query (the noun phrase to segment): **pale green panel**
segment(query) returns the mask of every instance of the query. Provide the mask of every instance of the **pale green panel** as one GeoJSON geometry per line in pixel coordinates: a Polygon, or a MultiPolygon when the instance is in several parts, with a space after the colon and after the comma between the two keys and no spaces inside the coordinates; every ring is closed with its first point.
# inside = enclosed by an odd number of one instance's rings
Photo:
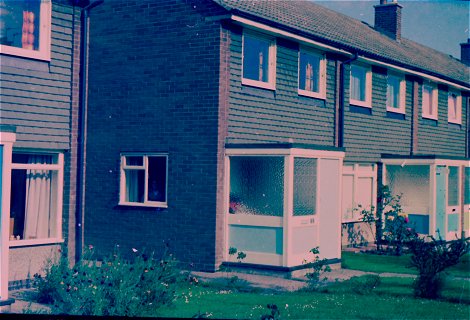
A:
{"type": "Polygon", "coordinates": [[[316,192],[316,178],[317,160],[309,158],[296,158],[294,160],[294,192],[293,215],[298,216],[312,215],[315,214],[316,192]]]}
{"type": "Polygon", "coordinates": [[[448,232],[452,232],[453,231],[457,232],[458,231],[459,219],[459,214],[448,214],[448,232]]]}
{"type": "Polygon", "coordinates": [[[283,230],[279,227],[264,227],[231,225],[229,228],[229,247],[233,247],[241,251],[248,251],[275,254],[283,254],[283,230]]]}
{"type": "Polygon", "coordinates": [[[449,166],[448,185],[448,205],[451,206],[455,206],[459,205],[459,198],[458,196],[459,192],[458,183],[459,177],[458,172],[458,167],[452,166],[450,168],[449,166]]]}
{"type": "Polygon", "coordinates": [[[464,200],[465,204],[470,204],[470,167],[465,167],[465,182],[464,186],[465,186],[464,190],[465,194],[464,200]]]}
{"type": "Polygon", "coordinates": [[[446,210],[445,197],[446,187],[445,189],[446,180],[445,174],[446,166],[437,166],[436,171],[436,233],[439,232],[440,236],[444,238],[446,237],[445,222],[446,210]]]}

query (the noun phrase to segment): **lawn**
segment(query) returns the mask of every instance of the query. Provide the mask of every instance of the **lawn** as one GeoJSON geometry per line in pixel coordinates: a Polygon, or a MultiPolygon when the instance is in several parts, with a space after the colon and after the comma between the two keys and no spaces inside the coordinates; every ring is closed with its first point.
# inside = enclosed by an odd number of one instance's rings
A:
{"type": "Polygon", "coordinates": [[[374,289],[370,288],[366,293],[362,292],[367,285],[364,285],[366,277],[359,277],[344,282],[331,284],[324,292],[290,292],[274,293],[256,291],[250,292],[239,292],[211,286],[200,285],[181,292],[174,305],[160,310],[158,315],[165,317],[181,317],[190,318],[197,314],[209,314],[211,318],[227,318],[260,319],[262,315],[271,313],[266,306],[274,303],[279,308],[281,319],[440,319],[444,318],[459,319],[468,319],[470,308],[469,281],[449,281],[444,291],[444,299],[437,301],[426,300],[413,298],[411,284],[413,279],[405,278],[382,278],[380,284],[374,289]]]}
{"type": "MultiPolygon", "coordinates": [[[[410,255],[397,256],[379,255],[362,253],[346,252],[342,252],[342,268],[380,273],[392,273],[413,274],[417,274],[416,269],[410,268],[410,255]]],[[[462,277],[470,277],[470,254],[466,254],[458,265],[452,267],[445,271],[451,276],[462,277]]]]}

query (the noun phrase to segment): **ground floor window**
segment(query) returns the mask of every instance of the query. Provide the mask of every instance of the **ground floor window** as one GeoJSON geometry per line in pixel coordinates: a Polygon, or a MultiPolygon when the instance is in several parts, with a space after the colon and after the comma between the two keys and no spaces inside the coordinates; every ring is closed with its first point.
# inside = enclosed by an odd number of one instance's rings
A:
{"type": "Polygon", "coordinates": [[[28,240],[39,239],[60,238],[63,176],[63,154],[18,153],[14,152],[12,156],[11,196],[10,213],[10,240],[28,240]]]}
{"type": "Polygon", "coordinates": [[[125,205],[138,205],[164,207],[167,205],[167,170],[168,156],[160,154],[134,154],[130,155],[122,155],[121,160],[121,181],[120,204],[125,205]]]}

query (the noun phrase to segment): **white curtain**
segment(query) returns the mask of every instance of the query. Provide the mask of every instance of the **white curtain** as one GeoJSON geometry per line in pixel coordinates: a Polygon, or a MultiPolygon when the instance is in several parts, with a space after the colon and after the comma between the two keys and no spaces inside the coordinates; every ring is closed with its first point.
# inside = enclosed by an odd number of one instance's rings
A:
{"type": "Polygon", "coordinates": [[[141,201],[139,198],[139,180],[138,173],[139,175],[139,170],[125,170],[126,176],[126,200],[129,202],[143,202],[143,198],[141,201]]]}
{"type": "MultiPolygon", "coordinates": [[[[51,216],[51,172],[48,170],[34,170],[27,170],[26,187],[25,215],[24,236],[25,239],[36,239],[47,238],[51,236],[49,227],[51,216]]],[[[48,156],[30,156],[29,163],[44,164],[47,162],[48,156]]]]}

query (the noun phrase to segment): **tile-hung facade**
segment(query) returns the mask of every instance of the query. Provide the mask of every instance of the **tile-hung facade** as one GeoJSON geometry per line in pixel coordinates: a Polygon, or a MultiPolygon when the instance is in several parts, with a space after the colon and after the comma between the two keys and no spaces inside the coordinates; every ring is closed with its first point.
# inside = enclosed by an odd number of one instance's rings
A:
{"type": "Polygon", "coordinates": [[[139,247],[158,251],[167,244],[182,263],[192,263],[199,269],[214,270],[223,262],[230,261],[227,248],[234,247],[247,253],[246,263],[283,268],[294,268],[302,264],[310,249],[319,246],[322,257],[336,261],[341,258],[341,246],[358,240],[349,234],[358,234],[358,217],[354,208],[375,206],[379,183],[389,184],[393,193],[402,193],[405,210],[422,234],[439,234],[448,236],[468,230],[469,191],[468,128],[468,68],[463,62],[401,37],[401,5],[384,1],[376,6],[376,28],[307,1],[290,1],[172,0],[164,3],[108,1],[91,14],[90,38],[88,127],[85,208],[85,243],[93,245],[99,253],[108,253],[117,243],[124,251],[139,247]]]}
{"type": "Polygon", "coordinates": [[[79,12],[66,1],[5,1],[1,2],[0,66],[2,79],[0,100],[1,108],[0,140],[1,198],[1,222],[0,301],[8,300],[8,285],[21,286],[44,268],[46,261],[56,255],[64,243],[71,257],[74,256],[75,238],[76,139],[78,100],[77,92],[79,60],[79,35],[77,31],[80,21],[79,12]]]}

